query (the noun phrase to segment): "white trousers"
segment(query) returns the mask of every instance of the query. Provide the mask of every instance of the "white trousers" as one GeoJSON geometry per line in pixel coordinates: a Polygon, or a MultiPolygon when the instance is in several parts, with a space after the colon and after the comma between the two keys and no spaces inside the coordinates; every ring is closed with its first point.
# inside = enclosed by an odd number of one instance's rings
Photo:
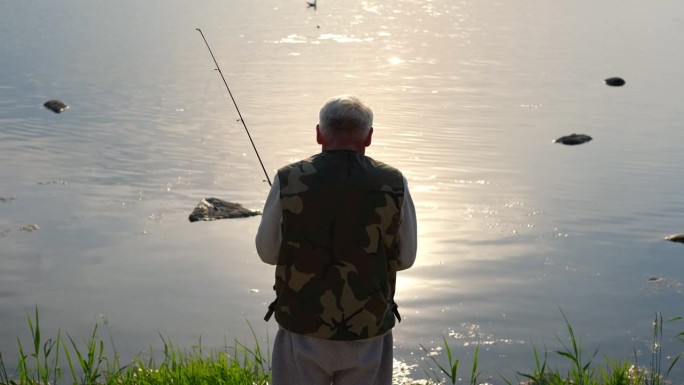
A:
{"type": "Polygon", "coordinates": [[[393,369],[393,340],[391,331],[384,335],[364,340],[350,341],[333,341],[296,334],[280,328],[275,338],[272,356],[272,385],[391,385],[393,369]]]}

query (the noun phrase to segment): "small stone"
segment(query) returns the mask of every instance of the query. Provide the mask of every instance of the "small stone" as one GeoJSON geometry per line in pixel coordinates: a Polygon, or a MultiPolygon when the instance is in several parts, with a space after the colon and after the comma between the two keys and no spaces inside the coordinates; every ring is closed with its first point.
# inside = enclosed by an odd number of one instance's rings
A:
{"type": "Polygon", "coordinates": [[[610,86],[617,87],[625,85],[625,80],[619,77],[612,77],[604,80],[606,84],[606,85],[610,86]]]}
{"type": "Polygon", "coordinates": [[[250,210],[237,203],[229,202],[216,198],[206,198],[201,200],[189,217],[189,222],[204,221],[209,221],[230,218],[240,218],[261,215],[260,211],[250,210]]]}
{"type": "Polygon", "coordinates": [[[18,229],[25,232],[34,232],[40,229],[38,225],[36,224],[31,224],[23,226],[22,227],[18,229]]]}
{"type": "Polygon", "coordinates": [[[673,234],[666,237],[663,239],[674,242],[684,243],[684,233],[679,233],[681,234],[673,234]]]}
{"type": "Polygon", "coordinates": [[[59,100],[50,100],[44,103],[44,107],[54,112],[55,113],[59,113],[63,112],[68,109],[69,109],[69,106],[63,102],[59,100]]]}
{"type": "Polygon", "coordinates": [[[563,136],[553,141],[555,143],[561,143],[565,145],[576,145],[584,143],[593,140],[590,136],[582,134],[576,134],[574,133],[570,135],[563,136]]]}

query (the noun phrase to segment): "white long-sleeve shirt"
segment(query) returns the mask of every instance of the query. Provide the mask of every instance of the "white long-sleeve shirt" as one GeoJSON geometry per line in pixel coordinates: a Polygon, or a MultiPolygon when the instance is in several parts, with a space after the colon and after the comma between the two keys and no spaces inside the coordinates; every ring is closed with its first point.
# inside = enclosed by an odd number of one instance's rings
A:
{"type": "MultiPolygon", "coordinates": [[[[282,219],[282,209],[280,199],[280,192],[279,179],[276,175],[263,209],[263,213],[255,240],[257,252],[263,262],[273,265],[277,264],[277,260],[282,239],[281,227],[282,219]]],[[[415,209],[408,187],[408,182],[404,176],[404,198],[401,213],[400,223],[398,231],[399,253],[398,260],[399,270],[407,269],[414,264],[417,251],[417,223],[415,209]]]]}

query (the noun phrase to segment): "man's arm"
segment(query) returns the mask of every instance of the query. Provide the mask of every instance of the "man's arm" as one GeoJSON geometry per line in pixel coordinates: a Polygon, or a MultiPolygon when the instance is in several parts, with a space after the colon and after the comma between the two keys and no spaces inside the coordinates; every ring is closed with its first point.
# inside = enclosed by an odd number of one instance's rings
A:
{"type": "Polygon", "coordinates": [[[398,230],[399,252],[398,261],[399,263],[398,270],[404,270],[410,268],[415,262],[417,251],[417,222],[415,208],[408,187],[408,182],[404,176],[404,198],[401,211],[402,215],[401,222],[398,230]]]}
{"type": "Polygon", "coordinates": [[[280,200],[280,191],[279,180],[276,174],[274,178],[272,186],[264,206],[261,220],[255,240],[257,253],[263,262],[273,265],[277,263],[278,256],[282,237],[281,230],[282,212],[280,200]]]}

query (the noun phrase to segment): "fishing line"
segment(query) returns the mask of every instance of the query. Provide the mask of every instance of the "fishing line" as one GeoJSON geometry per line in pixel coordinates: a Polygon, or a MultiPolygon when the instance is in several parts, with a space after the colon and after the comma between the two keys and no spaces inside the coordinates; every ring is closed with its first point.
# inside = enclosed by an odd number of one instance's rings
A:
{"type": "Polygon", "coordinates": [[[248,129],[230,89],[217,61],[203,33],[200,28],[195,28],[201,35],[205,43],[216,66],[216,69],[219,73],[235,107],[241,121],[250,141],[259,161],[267,181],[270,187],[272,185],[270,179],[255,145],[254,141],[253,141],[248,129]]]}

